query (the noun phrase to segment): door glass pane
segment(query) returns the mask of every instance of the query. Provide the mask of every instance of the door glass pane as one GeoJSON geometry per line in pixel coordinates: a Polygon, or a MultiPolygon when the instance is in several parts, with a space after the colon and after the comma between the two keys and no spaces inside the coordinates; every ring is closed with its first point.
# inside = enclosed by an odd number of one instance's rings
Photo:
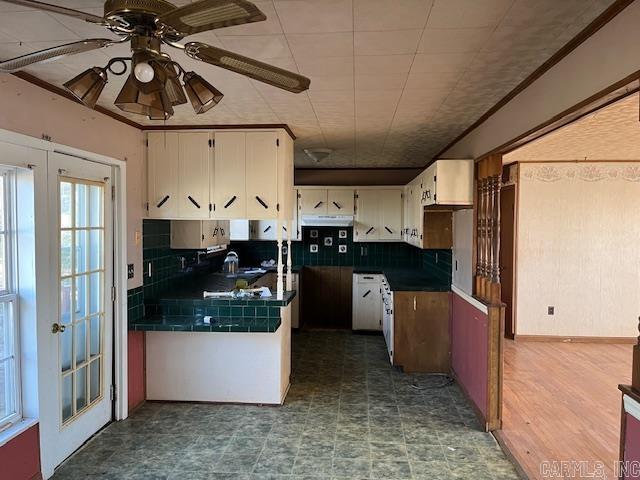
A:
{"type": "Polygon", "coordinates": [[[101,283],[102,272],[97,272],[90,275],[90,309],[89,314],[93,314],[101,312],[101,303],[102,287],[101,283]]]}
{"type": "Polygon", "coordinates": [[[62,372],[66,372],[72,368],[72,349],[73,329],[71,326],[67,326],[64,331],[59,333],[60,337],[60,352],[61,368],[62,372]]]}
{"type": "Polygon", "coordinates": [[[60,323],[67,324],[71,322],[72,287],[72,278],[68,278],[61,281],[60,300],[60,323]]]}
{"type": "Polygon", "coordinates": [[[75,357],[76,365],[78,365],[86,360],[87,357],[86,352],[86,345],[87,341],[86,332],[86,320],[82,320],[74,326],[74,339],[75,343],[74,345],[75,357]]]}
{"type": "Polygon", "coordinates": [[[72,399],[73,395],[72,388],[72,382],[73,374],[69,374],[62,377],[61,388],[62,412],[62,416],[63,422],[69,419],[73,414],[72,399]]]}
{"type": "Polygon", "coordinates": [[[60,270],[61,276],[70,276],[72,269],[72,252],[73,248],[72,241],[72,231],[62,231],[61,234],[60,259],[60,270]]]}
{"type": "Polygon", "coordinates": [[[101,374],[101,370],[100,368],[101,364],[101,360],[97,359],[90,364],[90,401],[92,402],[100,396],[101,374]]]}
{"type": "Polygon", "coordinates": [[[103,187],[92,185],[90,188],[90,219],[89,226],[94,227],[99,227],[103,226],[102,220],[103,212],[102,208],[103,196],[103,187]]]}
{"type": "Polygon", "coordinates": [[[103,268],[102,262],[103,254],[103,230],[97,229],[92,229],[89,234],[90,236],[90,262],[89,269],[93,271],[103,268]]]}
{"type": "Polygon", "coordinates": [[[77,228],[88,227],[88,185],[77,183],[75,186],[76,193],[75,198],[75,227],[77,228]]]}
{"type": "Polygon", "coordinates": [[[76,371],[75,375],[75,390],[76,410],[80,410],[87,405],[87,366],[85,366],[76,371]]]}
{"type": "Polygon", "coordinates": [[[67,328],[59,334],[59,351],[62,374],[60,379],[63,421],[68,422],[94,402],[98,402],[103,394],[102,354],[105,275],[104,228],[105,186],[73,179],[60,182],[60,215],[61,221],[60,242],[60,272],[64,278],[60,279],[60,322],[67,328]]]}
{"type": "Polygon", "coordinates": [[[93,316],[90,320],[90,352],[91,358],[101,353],[101,316],[93,316]]]}
{"type": "Polygon", "coordinates": [[[74,301],[74,319],[77,320],[81,318],[85,318],[87,315],[87,305],[86,307],[87,299],[87,275],[81,275],[75,278],[75,289],[76,289],[74,301]]]}
{"type": "Polygon", "coordinates": [[[75,273],[83,273],[87,271],[88,244],[88,230],[77,230],[75,233],[75,251],[76,255],[75,262],[75,273]]]}
{"type": "Polygon", "coordinates": [[[60,218],[61,228],[68,228],[72,227],[72,184],[68,182],[61,182],[60,187],[60,218]]]}

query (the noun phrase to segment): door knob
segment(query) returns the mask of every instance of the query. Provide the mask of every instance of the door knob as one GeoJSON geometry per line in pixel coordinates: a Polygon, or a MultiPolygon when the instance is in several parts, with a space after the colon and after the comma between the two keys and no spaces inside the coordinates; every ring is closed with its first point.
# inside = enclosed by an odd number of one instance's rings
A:
{"type": "Polygon", "coordinates": [[[52,333],[54,334],[64,332],[66,328],[65,326],[57,323],[54,323],[52,326],[52,333]]]}

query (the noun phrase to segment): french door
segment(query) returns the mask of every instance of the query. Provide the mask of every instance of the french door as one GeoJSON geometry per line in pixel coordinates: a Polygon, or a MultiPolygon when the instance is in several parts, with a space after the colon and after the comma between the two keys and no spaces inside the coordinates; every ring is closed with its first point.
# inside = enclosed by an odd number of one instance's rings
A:
{"type": "Polygon", "coordinates": [[[50,153],[48,160],[48,179],[49,211],[52,269],[51,285],[54,291],[49,329],[51,342],[50,408],[49,415],[42,417],[41,430],[48,452],[43,458],[43,472],[45,477],[112,418],[112,405],[111,395],[113,350],[113,304],[111,295],[113,283],[113,207],[111,189],[111,167],[58,153],[50,153]]]}

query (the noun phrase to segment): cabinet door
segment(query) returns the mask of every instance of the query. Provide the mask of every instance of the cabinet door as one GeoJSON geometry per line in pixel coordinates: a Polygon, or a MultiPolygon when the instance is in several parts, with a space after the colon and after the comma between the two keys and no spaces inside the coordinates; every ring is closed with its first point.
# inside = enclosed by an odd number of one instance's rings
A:
{"type": "Polygon", "coordinates": [[[421,247],[422,243],[423,232],[424,218],[424,208],[421,202],[421,183],[419,180],[414,186],[414,196],[412,200],[413,206],[413,211],[414,221],[413,219],[414,229],[415,233],[413,237],[413,244],[418,247],[421,247]]]}
{"type": "Polygon", "coordinates": [[[246,132],[246,175],[247,219],[271,219],[277,217],[278,191],[278,157],[277,136],[276,132],[246,132]]]}
{"type": "Polygon", "coordinates": [[[402,215],[403,203],[401,190],[378,190],[380,206],[380,240],[402,240],[402,215]]]}
{"type": "Polygon", "coordinates": [[[207,230],[208,224],[199,220],[171,220],[170,241],[170,245],[172,249],[201,249],[206,248],[211,245],[211,237],[212,231],[207,230]]]}
{"type": "Polygon", "coordinates": [[[179,134],[172,132],[149,132],[148,137],[147,161],[148,165],[148,217],[153,218],[176,218],[178,214],[178,186],[179,164],[179,134]]]}
{"type": "Polygon", "coordinates": [[[229,238],[232,241],[245,241],[250,239],[249,230],[250,232],[249,220],[229,220],[229,231],[230,229],[229,238]]]}
{"type": "Polygon", "coordinates": [[[354,190],[335,190],[329,189],[327,192],[327,213],[330,215],[348,215],[350,216],[354,214],[354,190]]]}
{"type": "Polygon", "coordinates": [[[216,132],[215,137],[214,194],[214,217],[220,219],[237,219],[247,218],[246,213],[245,153],[245,132],[216,132]]]}
{"type": "Polygon", "coordinates": [[[209,182],[210,178],[210,133],[179,133],[179,168],[178,217],[188,219],[194,218],[204,219],[209,218],[210,188],[209,182]]]}
{"type": "Polygon", "coordinates": [[[356,282],[354,285],[353,323],[352,328],[355,330],[381,330],[382,313],[380,287],[379,283],[362,283],[356,282]]]}
{"type": "Polygon", "coordinates": [[[301,215],[327,215],[327,189],[301,189],[299,192],[299,206],[301,215]]]}
{"type": "Polygon", "coordinates": [[[471,205],[473,202],[473,174],[474,164],[473,160],[439,160],[434,165],[434,203],[442,205],[471,205]]]}
{"type": "Polygon", "coordinates": [[[380,239],[379,222],[380,218],[379,205],[379,199],[378,192],[374,190],[361,190],[357,192],[357,208],[355,218],[354,237],[354,241],[359,242],[374,241],[380,239]]]}
{"type": "Polygon", "coordinates": [[[277,236],[276,227],[276,220],[261,220],[259,221],[252,221],[254,228],[254,239],[259,240],[276,240],[277,236]]]}
{"type": "Polygon", "coordinates": [[[437,163],[433,163],[430,167],[426,169],[422,176],[422,193],[421,202],[422,206],[432,205],[436,203],[436,167],[437,163]]]}

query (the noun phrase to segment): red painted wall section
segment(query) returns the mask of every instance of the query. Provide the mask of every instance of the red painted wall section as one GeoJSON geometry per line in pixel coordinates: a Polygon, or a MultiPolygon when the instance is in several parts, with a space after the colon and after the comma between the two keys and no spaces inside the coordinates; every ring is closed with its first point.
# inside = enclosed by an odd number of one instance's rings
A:
{"type": "Polygon", "coordinates": [[[145,385],[146,381],[145,376],[145,362],[144,343],[145,341],[144,332],[138,331],[128,331],[128,407],[130,411],[140,405],[145,399],[145,385]]]}
{"type": "Polygon", "coordinates": [[[39,442],[39,430],[38,425],[35,425],[11,440],[0,448],[0,479],[5,480],[29,480],[41,478],[39,442]]]}
{"type": "Polygon", "coordinates": [[[452,355],[452,368],[458,380],[481,413],[486,416],[487,410],[487,392],[488,374],[487,370],[488,352],[488,316],[456,293],[452,293],[451,323],[452,355]]]}
{"type": "MultiPolygon", "coordinates": [[[[624,451],[624,458],[625,462],[640,462],[640,421],[628,413],[625,413],[625,420],[626,424],[625,428],[624,451]]],[[[635,467],[626,472],[624,478],[629,479],[633,478],[637,479],[639,473],[637,467],[635,467]]]]}

